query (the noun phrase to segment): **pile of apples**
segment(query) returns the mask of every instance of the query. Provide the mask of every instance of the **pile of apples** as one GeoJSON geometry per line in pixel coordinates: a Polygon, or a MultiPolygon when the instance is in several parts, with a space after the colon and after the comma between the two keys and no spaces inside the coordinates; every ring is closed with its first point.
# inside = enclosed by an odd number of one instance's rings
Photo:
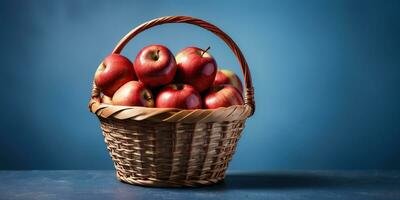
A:
{"type": "Polygon", "coordinates": [[[241,82],[237,75],[233,72],[228,70],[218,70],[216,61],[208,51],[209,47],[205,50],[195,47],[187,47],[180,51],[175,57],[168,48],[162,45],[150,45],[142,49],[136,57],[133,63],[127,58],[118,54],[112,54],[106,57],[95,73],[95,83],[102,93],[100,101],[106,104],[128,106],[136,106],[166,108],[195,109],[213,109],[221,107],[226,107],[243,104],[243,87],[241,82]]]}

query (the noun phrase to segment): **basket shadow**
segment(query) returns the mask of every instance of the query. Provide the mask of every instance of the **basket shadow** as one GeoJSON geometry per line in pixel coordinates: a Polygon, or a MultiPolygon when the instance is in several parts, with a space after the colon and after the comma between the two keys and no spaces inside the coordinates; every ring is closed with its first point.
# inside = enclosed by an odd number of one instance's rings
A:
{"type": "Polygon", "coordinates": [[[225,180],[215,185],[208,187],[202,189],[211,190],[220,190],[243,189],[287,189],[306,188],[329,187],[335,187],[348,185],[349,179],[345,177],[341,177],[325,175],[312,174],[304,173],[305,174],[297,173],[263,173],[259,174],[255,173],[242,173],[238,174],[228,174],[225,179],[225,180]]]}

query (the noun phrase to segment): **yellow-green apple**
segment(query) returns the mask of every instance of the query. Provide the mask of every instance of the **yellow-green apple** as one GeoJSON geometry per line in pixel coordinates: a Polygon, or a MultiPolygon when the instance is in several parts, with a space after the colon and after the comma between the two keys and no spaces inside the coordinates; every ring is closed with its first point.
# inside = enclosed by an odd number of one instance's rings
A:
{"type": "Polygon", "coordinates": [[[177,67],[176,66],[176,62],[174,57],[170,50],[166,47],[162,45],[150,45],[143,48],[138,54],[134,62],[134,68],[139,80],[145,84],[146,86],[155,87],[163,85],[170,83],[173,79],[175,75],[177,67]]]}
{"type": "Polygon", "coordinates": [[[108,96],[104,95],[103,95],[101,99],[101,103],[108,104],[112,105],[112,98],[108,96]]]}
{"type": "Polygon", "coordinates": [[[170,108],[191,109],[201,109],[202,107],[202,101],[201,97],[196,89],[190,85],[184,84],[171,84],[161,89],[157,96],[156,101],[156,107],[163,108],[170,108]]]}
{"type": "Polygon", "coordinates": [[[244,101],[242,96],[239,90],[234,87],[230,85],[219,85],[211,88],[205,96],[204,99],[204,107],[208,109],[213,109],[221,107],[228,107],[234,105],[243,105],[244,101]]]}
{"type": "Polygon", "coordinates": [[[209,48],[205,50],[195,47],[187,47],[182,50],[176,55],[177,69],[177,82],[180,82],[192,85],[194,87],[200,92],[204,91],[211,86],[215,78],[216,73],[217,69],[217,64],[214,58],[207,52],[209,48]]]}
{"type": "Polygon", "coordinates": [[[218,70],[214,81],[213,84],[213,86],[223,85],[224,84],[228,84],[233,86],[239,90],[242,95],[243,91],[243,88],[242,83],[239,77],[232,71],[224,69],[220,70],[218,70]]]}
{"type": "Polygon", "coordinates": [[[136,81],[129,81],[119,88],[115,93],[112,98],[112,101],[113,105],[132,106],[154,107],[154,99],[150,90],[146,88],[144,84],[142,82],[136,81]]]}
{"type": "Polygon", "coordinates": [[[115,92],[120,87],[127,82],[132,80],[136,80],[136,78],[132,63],[125,57],[121,55],[117,54],[108,55],[100,65],[97,70],[94,77],[96,86],[106,95],[112,97],[115,92]]]}

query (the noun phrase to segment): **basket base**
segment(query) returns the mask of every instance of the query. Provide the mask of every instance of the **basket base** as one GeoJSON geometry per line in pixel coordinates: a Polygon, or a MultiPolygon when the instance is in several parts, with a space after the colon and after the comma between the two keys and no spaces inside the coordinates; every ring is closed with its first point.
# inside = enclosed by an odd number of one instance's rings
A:
{"type": "Polygon", "coordinates": [[[223,182],[225,176],[221,176],[217,178],[208,180],[163,180],[155,179],[153,180],[136,178],[132,177],[126,177],[122,175],[117,171],[116,174],[117,179],[122,182],[125,183],[133,185],[137,185],[147,187],[167,187],[171,188],[184,187],[199,187],[212,185],[217,184],[223,182]]]}
{"type": "Polygon", "coordinates": [[[100,118],[103,131],[104,139],[115,167],[118,179],[127,183],[145,186],[160,187],[195,187],[214,184],[224,179],[226,170],[234,152],[244,126],[244,120],[238,121],[217,122],[209,123],[172,123],[162,122],[158,123],[146,121],[123,120],[119,120],[100,118]]]}

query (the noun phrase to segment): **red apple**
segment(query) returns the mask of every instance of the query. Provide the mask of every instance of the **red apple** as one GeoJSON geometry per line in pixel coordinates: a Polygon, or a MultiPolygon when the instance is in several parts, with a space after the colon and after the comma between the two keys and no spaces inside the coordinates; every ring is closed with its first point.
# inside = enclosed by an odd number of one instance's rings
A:
{"type": "Polygon", "coordinates": [[[223,69],[218,71],[215,78],[215,79],[213,83],[213,86],[223,85],[226,84],[231,85],[238,89],[242,95],[243,91],[243,88],[242,83],[240,79],[233,71],[223,69]]]}
{"type": "Polygon", "coordinates": [[[151,46],[144,47],[138,54],[134,62],[134,68],[139,80],[146,85],[151,87],[155,87],[163,85],[170,83],[173,79],[175,75],[177,67],[176,68],[176,63],[175,59],[173,55],[167,47],[160,45],[149,45],[151,46]]]}
{"type": "Polygon", "coordinates": [[[108,96],[104,95],[103,95],[101,99],[101,103],[108,104],[112,105],[112,98],[108,96]]]}
{"type": "Polygon", "coordinates": [[[108,55],[100,65],[97,70],[94,77],[96,86],[106,95],[111,97],[117,91],[119,87],[131,80],[136,80],[136,78],[132,64],[127,58],[121,55],[117,54],[108,55]]]}
{"type": "Polygon", "coordinates": [[[209,109],[213,109],[221,107],[228,107],[234,105],[243,105],[244,101],[242,96],[239,90],[234,87],[230,85],[217,85],[219,86],[212,87],[208,93],[206,95],[204,99],[204,104],[205,108],[209,109]]]}
{"type": "Polygon", "coordinates": [[[146,88],[144,84],[138,81],[129,81],[122,86],[117,90],[112,98],[112,101],[113,105],[132,106],[154,107],[154,101],[151,91],[146,88]]]}
{"type": "Polygon", "coordinates": [[[200,92],[204,91],[211,86],[215,78],[216,73],[217,69],[217,64],[214,58],[207,52],[208,48],[205,50],[195,47],[187,47],[179,52],[176,57],[177,67],[177,78],[178,82],[181,82],[192,85],[194,87],[200,92]]]}
{"type": "Polygon", "coordinates": [[[195,88],[190,85],[184,84],[171,84],[161,89],[161,90],[158,94],[157,98],[156,99],[156,107],[163,108],[171,108],[192,109],[201,109],[202,107],[202,101],[200,96],[198,92],[195,88]]]}

